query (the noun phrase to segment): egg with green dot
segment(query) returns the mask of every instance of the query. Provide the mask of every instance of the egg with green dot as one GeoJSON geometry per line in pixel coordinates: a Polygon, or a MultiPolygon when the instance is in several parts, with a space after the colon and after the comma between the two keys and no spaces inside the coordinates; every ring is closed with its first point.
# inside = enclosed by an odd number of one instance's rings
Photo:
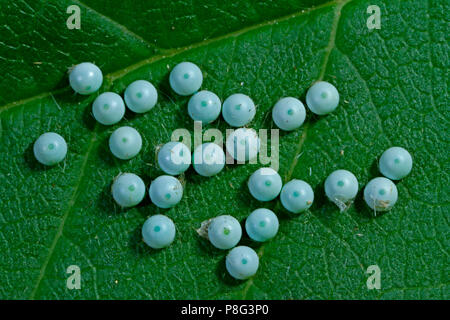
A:
{"type": "Polygon", "coordinates": [[[381,173],[386,177],[393,180],[398,180],[402,179],[408,175],[411,171],[412,167],[412,158],[409,152],[405,149],[401,147],[392,147],[383,152],[379,162],[379,168],[381,173]]]}
{"type": "Polygon", "coordinates": [[[256,107],[254,103],[250,97],[241,93],[237,93],[230,96],[224,101],[222,109],[222,115],[224,119],[230,126],[235,127],[240,127],[245,125],[252,121],[256,113],[256,107]]]}
{"type": "Polygon", "coordinates": [[[357,194],[358,190],[358,183],[357,179],[354,174],[347,170],[341,170],[343,169],[332,172],[325,181],[324,188],[325,186],[325,192],[329,200],[336,204],[340,209],[342,211],[346,210],[350,205],[357,194]]]}
{"type": "Polygon", "coordinates": [[[313,203],[314,199],[314,193],[310,185],[306,182],[302,180],[297,179],[293,179],[284,185],[281,191],[280,195],[280,199],[282,204],[285,209],[291,212],[296,214],[304,211],[310,208],[313,203]]]}
{"type": "Polygon", "coordinates": [[[146,220],[142,228],[142,236],[145,243],[149,246],[154,249],[159,249],[164,248],[170,245],[174,240],[176,232],[175,225],[173,221],[169,218],[167,216],[158,214],[150,217],[146,220]]]}
{"type": "Polygon", "coordinates": [[[228,273],[234,278],[240,280],[244,280],[249,278],[254,275],[257,271],[259,266],[259,258],[255,251],[251,248],[247,246],[239,246],[232,249],[228,254],[225,262],[228,273]]]}
{"type": "Polygon", "coordinates": [[[272,110],[272,116],[273,120],[277,126],[281,129],[286,131],[290,131],[294,130],[298,128],[304,123],[306,116],[306,111],[304,106],[302,102],[295,98],[291,97],[287,97],[281,99],[277,102],[272,110]]]}
{"type": "Polygon", "coordinates": [[[74,91],[80,94],[84,95],[88,95],[93,93],[97,91],[101,87],[103,80],[103,76],[101,71],[95,64],[88,62],[84,62],[79,64],[72,68],[69,75],[69,79],[70,85],[74,91]]]}
{"type": "Polygon", "coordinates": [[[219,117],[221,110],[221,102],[218,96],[212,92],[204,90],[196,93],[191,97],[188,103],[188,113],[194,121],[200,121],[204,124],[211,123],[219,117]]]}
{"type": "Polygon", "coordinates": [[[111,125],[119,122],[123,117],[125,113],[125,106],[123,100],[121,96],[115,93],[111,92],[106,92],[99,95],[94,101],[92,108],[92,112],[95,119],[100,123],[104,125],[111,125]]]}
{"type": "Polygon", "coordinates": [[[382,177],[378,177],[371,180],[366,186],[364,190],[364,199],[366,203],[370,208],[376,212],[381,212],[390,210],[394,206],[397,201],[398,197],[398,193],[396,185],[390,180],[386,178],[382,177]]]}
{"type": "Polygon", "coordinates": [[[199,90],[202,84],[203,80],[203,76],[201,71],[198,66],[191,62],[181,62],[174,67],[171,72],[169,78],[170,85],[173,90],[178,94],[184,96],[191,95],[199,90]]]}
{"type": "Polygon", "coordinates": [[[262,242],[266,241],[272,238],[277,234],[279,226],[279,222],[277,217],[274,212],[268,209],[264,208],[260,208],[255,210],[250,214],[246,220],[245,224],[245,228],[247,233],[251,239],[255,241],[262,242]]]}
{"type": "Polygon", "coordinates": [[[62,136],[56,133],[52,132],[48,132],[41,135],[35,142],[33,146],[33,150],[36,160],[45,165],[50,166],[54,165],[62,161],[66,157],[67,151],[67,146],[66,142],[62,136]]]}
{"type": "Polygon", "coordinates": [[[150,186],[149,191],[150,198],[152,202],[158,207],[164,209],[173,207],[181,201],[183,193],[183,188],[179,180],[172,176],[162,175],[153,180],[150,186]]]}
{"type": "Polygon", "coordinates": [[[124,94],[125,102],[128,108],[132,111],[136,113],[144,113],[149,111],[156,105],[158,98],[158,94],[156,88],[149,82],[145,80],[136,80],[129,85],[126,89],[124,94]]]}
{"type": "Polygon", "coordinates": [[[127,160],[133,158],[138,154],[142,147],[142,139],[138,131],[131,127],[125,126],[117,129],[112,133],[109,140],[109,144],[110,150],[113,154],[116,157],[123,160],[127,160]]]}
{"type": "Polygon", "coordinates": [[[307,92],[306,97],[306,102],[309,109],[314,113],[318,115],[325,115],[330,113],[334,111],[337,107],[339,103],[339,94],[335,86],[328,82],[324,81],[320,81],[312,85],[307,92]]]}
{"type": "Polygon", "coordinates": [[[158,152],[158,164],[161,169],[166,173],[170,175],[178,175],[186,171],[189,167],[191,163],[191,153],[189,149],[185,144],[181,142],[174,142],[169,142],[163,145],[158,152]]]}
{"type": "Polygon", "coordinates": [[[197,147],[194,152],[193,157],[193,166],[196,172],[202,176],[209,177],[217,174],[224,168],[226,159],[225,154],[221,147],[214,143],[206,143],[197,147]]]}
{"type": "Polygon", "coordinates": [[[227,151],[233,158],[239,162],[243,163],[243,162],[255,159],[257,157],[260,147],[260,140],[257,133],[254,129],[250,128],[239,128],[231,133],[226,140],[226,147],[227,151]]]}
{"type": "Polygon", "coordinates": [[[224,215],[213,218],[208,226],[207,232],[208,234],[208,238],[215,247],[219,249],[229,249],[237,245],[241,238],[242,234],[242,229],[240,224],[237,219],[229,215],[224,215]]]}
{"type": "Polygon", "coordinates": [[[138,176],[132,173],[122,173],[114,179],[111,189],[113,198],[119,206],[124,207],[130,207],[135,206],[140,203],[143,199],[145,194],[145,185],[142,179],[138,176]]]}
{"type": "Polygon", "coordinates": [[[279,194],[281,190],[282,186],[282,180],[280,176],[274,169],[270,168],[260,168],[253,173],[250,177],[248,183],[248,187],[251,195],[256,199],[260,201],[270,201],[276,198],[279,194]]]}

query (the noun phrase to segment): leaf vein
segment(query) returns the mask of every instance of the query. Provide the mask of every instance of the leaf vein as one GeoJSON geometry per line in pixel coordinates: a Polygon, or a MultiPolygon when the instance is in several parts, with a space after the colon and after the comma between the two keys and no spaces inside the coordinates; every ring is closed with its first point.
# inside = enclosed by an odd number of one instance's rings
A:
{"type": "Polygon", "coordinates": [[[43,264],[29,299],[34,299],[46,273],[47,267],[52,257],[59,240],[63,233],[65,223],[77,200],[80,194],[80,186],[83,180],[87,166],[88,160],[92,150],[97,136],[96,134],[97,124],[91,136],[90,141],[85,153],[79,176],[70,200],[69,199],[68,205],[63,215],[59,226],[56,233],[43,264]]]}
{"type": "MultiPolygon", "coordinates": [[[[285,16],[276,19],[253,25],[244,28],[227,34],[195,43],[187,46],[170,49],[166,49],[158,54],[150,57],[111,73],[104,76],[112,81],[113,81],[143,66],[168,58],[175,56],[194,49],[201,48],[228,38],[234,38],[251,31],[257,30],[266,26],[296,18],[336,4],[338,0],[334,0],[324,4],[304,10],[285,16]]],[[[45,98],[53,94],[55,95],[71,88],[66,87],[50,92],[43,93],[16,101],[6,103],[0,107],[0,114],[5,111],[20,105],[33,101],[45,98]]]]}
{"type": "MultiPolygon", "coordinates": [[[[323,77],[327,68],[330,53],[335,46],[335,40],[338,26],[341,15],[341,11],[344,6],[352,0],[347,0],[337,3],[335,10],[335,15],[333,19],[332,27],[330,33],[330,37],[328,45],[325,49],[325,55],[324,60],[320,68],[321,72],[319,76],[319,81],[323,77]]],[[[306,139],[307,133],[309,127],[309,123],[305,123],[304,129],[297,145],[297,149],[294,155],[293,161],[291,166],[285,178],[286,182],[290,180],[299,158],[298,156],[301,152],[303,146],[306,139]]],[[[249,289],[254,283],[253,278],[248,281],[248,282],[243,291],[243,299],[245,299],[249,289]]],[[[346,242],[338,237],[342,241],[344,242],[351,252],[355,256],[358,263],[362,266],[360,262],[358,257],[346,242]]],[[[264,243],[260,248],[258,253],[260,259],[264,253],[264,243]]],[[[277,207],[279,204],[277,202],[277,207]]],[[[323,225],[325,228],[327,226],[323,225]]]]}

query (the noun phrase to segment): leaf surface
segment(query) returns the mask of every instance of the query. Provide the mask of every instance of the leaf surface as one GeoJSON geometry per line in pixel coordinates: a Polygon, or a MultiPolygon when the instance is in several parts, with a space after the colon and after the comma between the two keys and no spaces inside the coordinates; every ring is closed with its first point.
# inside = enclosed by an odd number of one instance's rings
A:
{"type": "MultiPolygon", "coordinates": [[[[325,3],[312,1],[211,1],[160,1],[138,4],[134,1],[76,1],[82,13],[82,30],[68,30],[65,24],[70,0],[1,2],[0,74],[0,155],[0,250],[0,297],[4,299],[287,299],[411,299],[449,299],[448,256],[449,239],[448,80],[449,60],[448,29],[450,7],[447,1],[377,1],[381,11],[381,30],[369,30],[366,25],[368,1],[342,1],[325,3]],[[229,165],[218,175],[209,179],[198,176],[191,168],[182,178],[186,188],[182,202],[170,211],[156,208],[147,197],[136,209],[120,210],[110,198],[111,180],[121,172],[134,172],[142,177],[147,185],[161,173],[154,159],[158,146],[170,140],[172,132],[178,128],[194,129],[186,109],[188,98],[175,95],[168,85],[168,72],[178,62],[187,60],[197,63],[204,73],[203,89],[214,91],[223,100],[235,91],[250,95],[258,106],[251,128],[274,128],[270,109],[281,96],[304,97],[311,84],[322,79],[334,83],[342,96],[338,110],[324,118],[308,114],[305,126],[291,133],[280,133],[279,171],[285,183],[293,178],[306,180],[313,186],[316,198],[311,210],[294,218],[283,211],[278,202],[261,203],[251,198],[245,183],[258,165],[229,165]],[[243,222],[250,212],[262,206],[275,210],[281,220],[279,234],[271,241],[258,246],[244,237],[242,243],[254,247],[261,259],[257,275],[244,283],[231,279],[224,268],[225,251],[215,250],[195,233],[202,221],[221,214],[231,214],[243,222]],[[384,150],[393,145],[403,146],[413,154],[414,166],[411,175],[397,183],[400,198],[392,211],[374,218],[359,194],[352,208],[342,213],[324,197],[323,182],[329,173],[343,167],[357,175],[361,190],[370,179],[379,175],[376,161],[384,150]],[[80,61],[92,61],[100,65],[106,78],[100,91],[122,92],[133,80],[146,79],[158,86],[159,102],[151,112],[139,116],[127,111],[125,120],[110,128],[96,123],[91,114],[91,105],[96,96],[76,96],[68,86],[66,70],[80,61]],[[140,228],[148,215],[164,213],[176,222],[177,236],[172,246],[160,251],[151,250],[141,240],[140,228]],[[34,160],[32,146],[37,137],[48,130],[64,135],[70,149],[64,163],[46,169],[34,160]],[[114,129],[123,125],[135,126],[144,138],[143,151],[129,162],[115,159],[108,150],[108,138],[114,129]],[[81,270],[81,290],[68,290],[66,284],[68,266],[77,264],[81,270]],[[366,268],[377,264],[381,271],[381,290],[368,290],[366,268]]],[[[206,128],[228,129],[222,118],[206,128]]]]}

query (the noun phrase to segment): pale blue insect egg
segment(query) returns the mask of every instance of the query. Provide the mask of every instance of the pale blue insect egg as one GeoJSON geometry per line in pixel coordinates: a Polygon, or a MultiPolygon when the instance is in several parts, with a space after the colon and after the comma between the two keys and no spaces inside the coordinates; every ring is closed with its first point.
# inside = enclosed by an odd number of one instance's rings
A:
{"type": "Polygon", "coordinates": [[[158,153],[158,163],[160,168],[166,173],[170,175],[178,175],[186,171],[189,167],[191,163],[191,153],[188,147],[184,144],[180,142],[168,142],[162,146],[158,153]]]}
{"type": "Polygon", "coordinates": [[[260,168],[253,173],[250,177],[248,182],[248,186],[249,190],[253,197],[260,201],[270,201],[276,198],[279,194],[281,190],[282,186],[282,180],[280,176],[274,169],[270,168],[260,168]]]}
{"type": "Polygon", "coordinates": [[[230,96],[224,101],[222,109],[222,115],[224,119],[230,126],[235,127],[240,127],[245,125],[249,123],[254,117],[256,113],[256,108],[254,103],[251,98],[246,95],[238,93],[230,96]]]}
{"type": "Polygon", "coordinates": [[[162,175],[153,180],[151,184],[149,189],[149,193],[151,200],[157,207],[164,208],[170,208],[174,206],[180,202],[183,194],[183,188],[179,180],[172,176],[162,175]]]}
{"type": "Polygon", "coordinates": [[[174,67],[170,74],[169,81],[172,88],[177,94],[184,96],[190,95],[198,91],[202,84],[203,80],[203,76],[201,71],[199,67],[193,63],[189,62],[181,62],[174,67]]]}
{"type": "Polygon", "coordinates": [[[395,204],[398,198],[398,192],[395,184],[390,180],[386,178],[382,177],[378,177],[371,180],[366,186],[364,190],[364,199],[368,206],[376,212],[379,211],[387,211],[391,209],[395,204]]]}
{"type": "Polygon", "coordinates": [[[241,238],[242,234],[242,229],[240,224],[237,219],[229,215],[222,215],[212,219],[208,227],[208,237],[210,241],[216,248],[221,249],[229,249],[237,245],[241,238]]]}
{"type": "Polygon", "coordinates": [[[335,110],[339,103],[339,94],[335,86],[330,83],[323,81],[319,81],[314,84],[308,91],[306,97],[306,101],[307,105],[312,112],[319,115],[325,115],[330,113],[335,110]]]}
{"type": "Polygon", "coordinates": [[[125,106],[123,100],[121,96],[115,93],[111,92],[106,92],[99,95],[95,100],[92,106],[92,110],[94,118],[100,123],[104,125],[111,125],[119,122],[123,117],[125,113],[125,106]]]}
{"type": "Polygon", "coordinates": [[[148,218],[145,222],[142,228],[142,236],[145,243],[149,246],[154,249],[160,249],[168,246],[174,241],[176,231],[175,226],[172,220],[164,215],[158,214],[148,218]]]}
{"type": "Polygon", "coordinates": [[[112,195],[117,204],[118,204],[122,207],[130,207],[135,206],[140,203],[143,199],[145,194],[145,185],[142,179],[138,176],[132,173],[123,173],[116,177],[112,185],[112,195]]]}
{"type": "Polygon", "coordinates": [[[126,126],[118,128],[114,131],[110,137],[109,141],[109,145],[110,149],[114,156],[120,159],[125,160],[130,159],[137,155],[141,149],[142,145],[142,139],[138,131],[131,127],[126,126]]]}
{"type": "Polygon", "coordinates": [[[255,210],[250,214],[246,220],[245,226],[247,233],[251,239],[255,241],[262,242],[266,241],[272,238],[277,234],[279,226],[279,222],[277,217],[273,211],[264,208],[260,208],[255,210]]]}
{"type": "Polygon", "coordinates": [[[246,246],[239,246],[232,249],[228,254],[226,258],[226,268],[230,275],[234,278],[239,280],[243,280],[248,278],[252,276],[257,272],[259,265],[259,258],[255,251],[251,248],[246,246]]]}
{"type": "Polygon", "coordinates": [[[84,95],[88,95],[98,90],[102,84],[103,78],[102,72],[97,66],[92,63],[87,62],[83,62],[75,66],[71,71],[69,76],[69,80],[70,84],[74,91],[80,94],[84,95]]]}
{"type": "Polygon", "coordinates": [[[293,179],[284,185],[281,192],[280,196],[281,202],[284,208],[289,211],[293,213],[299,213],[304,211],[308,209],[312,204],[314,200],[314,194],[313,190],[309,184],[303,180],[293,179]]]}
{"type": "Polygon", "coordinates": [[[221,102],[218,96],[212,92],[203,90],[196,93],[191,97],[188,103],[188,112],[191,118],[195,121],[200,121],[204,124],[211,123],[219,117],[221,109],[221,102]]]}
{"type": "Polygon", "coordinates": [[[228,153],[237,161],[242,163],[246,161],[252,160],[257,157],[259,151],[260,145],[260,140],[257,133],[254,129],[248,128],[239,128],[231,133],[226,140],[226,148],[228,153]]]}
{"type": "Polygon", "coordinates": [[[272,111],[273,120],[277,126],[281,129],[286,131],[290,131],[294,130],[298,128],[304,123],[306,115],[306,111],[304,106],[302,102],[295,98],[291,97],[287,97],[279,100],[275,105],[272,111]]]}
{"type": "Polygon", "coordinates": [[[399,180],[407,176],[411,172],[412,166],[412,158],[410,154],[406,149],[399,147],[391,147],[384,152],[381,157],[379,163],[379,168],[381,173],[388,178],[394,180],[399,180]]]}
{"type": "Polygon", "coordinates": [[[65,157],[67,153],[67,146],[66,142],[63,137],[56,133],[52,132],[48,132],[41,135],[35,142],[33,148],[34,155],[37,160],[41,163],[48,166],[54,165],[62,161],[65,157]]]}
{"type": "Polygon", "coordinates": [[[193,157],[193,167],[197,173],[203,176],[209,177],[217,174],[224,168],[225,164],[225,156],[224,152],[221,147],[214,143],[206,143],[197,147],[194,152],[193,157]]]}
{"type": "Polygon", "coordinates": [[[341,170],[343,169],[332,172],[325,181],[325,192],[328,198],[339,207],[342,211],[348,208],[348,207],[356,196],[358,191],[358,183],[357,179],[354,174],[347,170],[341,170]]]}
{"type": "Polygon", "coordinates": [[[145,80],[136,80],[129,85],[126,89],[124,95],[125,101],[128,108],[132,111],[138,113],[144,113],[150,110],[156,105],[158,97],[157,91],[153,85],[149,82],[145,80]]]}

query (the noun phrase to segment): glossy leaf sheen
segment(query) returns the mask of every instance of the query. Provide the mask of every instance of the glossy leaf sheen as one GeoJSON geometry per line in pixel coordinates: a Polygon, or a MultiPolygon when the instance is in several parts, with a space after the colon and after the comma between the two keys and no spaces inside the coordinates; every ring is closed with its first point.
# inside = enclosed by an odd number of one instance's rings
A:
{"type": "MultiPolygon", "coordinates": [[[[368,30],[366,25],[368,1],[360,0],[329,2],[312,8],[313,1],[146,1],[141,4],[128,0],[47,1],[35,1],[3,1],[0,12],[0,138],[0,221],[2,258],[0,262],[0,298],[69,299],[121,298],[182,299],[274,298],[279,299],[340,298],[449,298],[448,259],[449,166],[448,155],[448,82],[446,72],[450,66],[448,42],[449,3],[441,0],[378,0],[381,11],[381,30],[368,30]],[[228,165],[217,175],[210,178],[201,177],[191,169],[184,174],[185,194],[180,204],[169,210],[158,209],[146,198],[139,206],[122,211],[115,205],[110,193],[111,181],[121,172],[133,172],[142,177],[147,186],[160,174],[155,157],[157,146],[170,140],[171,132],[177,128],[194,129],[186,109],[188,98],[175,95],[168,85],[169,70],[180,61],[194,61],[202,70],[204,77],[202,89],[215,92],[222,100],[236,91],[250,96],[258,107],[251,128],[275,128],[270,115],[272,106],[283,96],[305,97],[306,90],[317,80],[326,80],[337,86],[342,101],[336,110],[325,118],[309,114],[301,129],[280,133],[280,174],[284,182],[294,178],[309,181],[317,196],[310,210],[293,218],[275,201],[266,205],[280,217],[280,230],[273,240],[258,246],[244,237],[240,244],[253,246],[261,259],[257,275],[245,282],[232,279],[225,270],[226,251],[218,251],[194,232],[201,222],[215,216],[229,214],[241,221],[262,204],[250,196],[245,183],[259,165],[228,165]],[[138,116],[127,111],[123,121],[109,128],[96,123],[89,111],[96,95],[78,96],[68,87],[67,68],[82,61],[92,61],[102,68],[105,78],[99,92],[112,91],[121,94],[133,80],[144,79],[154,83],[161,99],[150,112],[138,116]],[[397,184],[399,199],[392,211],[374,218],[362,198],[361,188],[373,177],[378,176],[377,159],[390,146],[401,146],[411,152],[415,162],[411,174],[397,184]],[[357,176],[361,189],[352,207],[343,214],[324,196],[323,183],[327,176],[336,169],[347,169],[357,176]],[[176,223],[177,235],[171,246],[157,252],[142,243],[141,227],[148,216],[158,213],[167,215],[176,223]],[[49,169],[35,162],[31,148],[37,136],[48,131],[58,132],[67,140],[68,154],[63,162],[49,169]],[[113,130],[126,124],[139,130],[143,138],[143,150],[129,162],[115,159],[108,150],[108,138],[113,130]],[[66,29],[66,8],[73,3],[81,6],[81,30],[66,29]],[[377,263],[381,271],[381,290],[368,290],[366,268],[377,263]],[[67,290],[68,266],[80,266],[82,290],[67,290]]],[[[223,119],[206,126],[227,129],[223,119]]]]}

